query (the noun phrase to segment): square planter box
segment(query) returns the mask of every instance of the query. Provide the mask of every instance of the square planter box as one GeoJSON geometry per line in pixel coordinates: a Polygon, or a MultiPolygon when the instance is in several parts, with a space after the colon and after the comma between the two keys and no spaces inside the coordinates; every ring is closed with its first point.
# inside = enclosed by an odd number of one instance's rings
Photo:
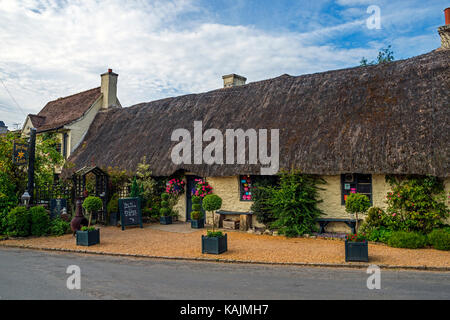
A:
{"type": "Polygon", "coordinates": [[[347,262],[352,261],[367,262],[369,261],[368,254],[368,242],[351,242],[345,241],[345,261],[347,262]]]}
{"type": "Polygon", "coordinates": [[[202,253],[215,254],[221,254],[227,251],[227,236],[226,234],[222,237],[209,237],[202,235],[202,253]]]}
{"type": "Polygon", "coordinates": [[[161,216],[160,219],[160,224],[164,225],[168,225],[172,224],[172,216],[161,216]]]}
{"type": "Polygon", "coordinates": [[[204,219],[200,220],[191,220],[191,228],[196,229],[200,229],[204,228],[204,219]]]}
{"type": "Polygon", "coordinates": [[[93,231],[77,231],[76,234],[76,244],[82,246],[89,246],[97,244],[101,243],[100,242],[100,231],[101,230],[97,229],[93,231]]]}

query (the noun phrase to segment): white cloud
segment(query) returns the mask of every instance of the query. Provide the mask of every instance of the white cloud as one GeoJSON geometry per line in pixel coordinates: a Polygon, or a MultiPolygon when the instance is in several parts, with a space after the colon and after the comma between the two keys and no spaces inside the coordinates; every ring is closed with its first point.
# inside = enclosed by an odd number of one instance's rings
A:
{"type": "MultiPolygon", "coordinates": [[[[361,20],[305,34],[295,33],[271,33],[247,26],[231,26],[209,22],[190,21],[183,14],[203,12],[192,0],[155,1],[68,1],[62,4],[57,1],[32,1],[0,0],[0,76],[27,113],[37,113],[48,101],[100,85],[100,74],[110,67],[119,74],[119,98],[124,106],[169,96],[209,90],[221,87],[221,75],[231,73],[238,73],[248,77],[250,81],[260,80],[286,73],[296,75],[356,65],[362,56],[371,56],[379,48],[358,49],[341,49],[322,44],[324,38],[361,27],[361,20]]],[[[0,86],[0,119],[10,124],[24,119],[4,90],[0,86]]]]}

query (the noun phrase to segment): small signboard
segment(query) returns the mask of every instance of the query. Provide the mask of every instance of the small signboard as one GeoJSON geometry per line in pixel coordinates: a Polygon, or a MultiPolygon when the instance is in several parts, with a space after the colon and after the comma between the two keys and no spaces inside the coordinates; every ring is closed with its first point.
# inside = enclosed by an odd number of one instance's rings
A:
{"type": "Polygon", "coordinates": [[[27,164],[28,156],[28,146],[26,143],[22,143],[14,142],[13,147],[13,163],[16,165],[25,165],[27,164]]]}
{"type": "Polygon", "coordinates": [[[124,230],[125,226],[129,226],[138,225],[143,229],[142,219],[141,206],[139,198],[124,198],[119,200],[119,207],[120,215],[122,230],[124,230]]]}
{"type": "Polygon", "coordinates": [[[63,209],[64,208],[68,209],[67,208],[67,199],[51,199],[50,204],[50,214],[51,220],[60,216],[63,209]]]}

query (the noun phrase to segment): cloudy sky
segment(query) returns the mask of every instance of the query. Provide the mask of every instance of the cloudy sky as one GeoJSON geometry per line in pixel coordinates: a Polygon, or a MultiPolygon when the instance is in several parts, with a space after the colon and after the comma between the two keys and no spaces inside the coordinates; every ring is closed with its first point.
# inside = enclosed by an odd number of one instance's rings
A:
{"type": "Polygon", "coordinates": [[[26,114],[39,112],[46,102],[100,85],[100,74],[111,68],[119,74],[118,95],[123,107],[161,98],[216,89],[222,86],[222,74],[236,73],[246,76],[249,82],[275,77],[285,73],[296,75],[356,66],[364,55],[370,60],[375,58],[379,49],[391,45],[397,60],[428,52],[441,46],[436,27],[444,24],[443,9],[448,6],[448,0],[262,0],[136,0],[132,1],[118,0],[58,0],[0,0],[0,119],[12,128],[14,123],[23,123],[26,114]],[[366,9],[371,5],[377,5],[381,10],[381,29],[368,29],[366,23],[369,16],[366,9]]]}

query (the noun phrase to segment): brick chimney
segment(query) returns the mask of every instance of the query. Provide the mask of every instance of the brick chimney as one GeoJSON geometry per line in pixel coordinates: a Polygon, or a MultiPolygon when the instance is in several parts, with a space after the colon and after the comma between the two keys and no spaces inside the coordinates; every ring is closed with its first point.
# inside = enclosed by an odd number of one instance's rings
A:
{"type": "Polygon", "coordinates": [[[101,92],[103,95],[103,101],[102,108],[107,109],[113,107],[119,107],[120,105],[117,98],[117,86],[118,74],[113,73],[112,69],[108,69],[106,73],[101,74],[101,92]]]}
{"type": "Polygon", "coordinates": [[[441,49],[450,49],[450,7],[449,7],[444,10],[445,18],[445,25],[438,28],[438,32],[441,38],[441,49]]]}
{"type": "Polygon", "coordinates": [[[231,74],[229,75],[225,75],[222,77],[224,82],[224,88],[234,87],[236,86],[245,85],[247,79],[246,78],[236,74],[231,74]]]}

